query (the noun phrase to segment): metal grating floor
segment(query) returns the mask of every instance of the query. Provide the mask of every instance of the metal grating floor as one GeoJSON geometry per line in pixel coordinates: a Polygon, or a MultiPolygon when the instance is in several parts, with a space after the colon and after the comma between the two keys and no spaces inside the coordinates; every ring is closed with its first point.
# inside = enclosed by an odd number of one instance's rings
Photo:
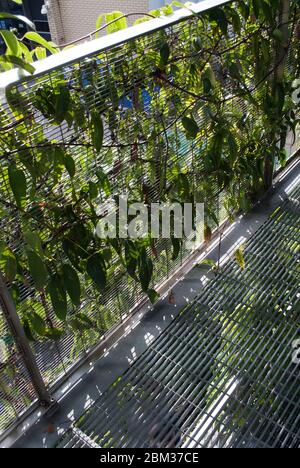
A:
{"type": "Polygon", "coordinates": [[[300,187],[298,187],[249,242],[245,251],[246,269],[242,270],[234,259],[230,259],[192,304],[185,308],[166,330],[144,353],[86,412],[64,436],[58,446],[71,448],[98,447],[194,448],[199,447],[300,447],[300,366],[292,362],[293,341],[300,338],[300,293],[299,289],[300,267],[300,187]]]}

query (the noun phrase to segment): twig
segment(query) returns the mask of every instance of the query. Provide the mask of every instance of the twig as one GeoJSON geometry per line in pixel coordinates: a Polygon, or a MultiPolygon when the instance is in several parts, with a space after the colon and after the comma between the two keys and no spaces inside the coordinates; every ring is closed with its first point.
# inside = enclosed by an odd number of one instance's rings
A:
{"type": "Polygon", "coordinates": [[[77,39],[71,42],[60,45],[59,48],[62,48],[67,47],[87,39],[91,38],[96,34],[107,28],[109,26],[122,19],[125,19],[132,16],[146,16],[152,18],[150,19],[154,19],[157,18],[153,15],[149,13],[146,13],[135,12],[131,13],[125,14],[111,21],[97,29],[88,34],[77,39]]]}

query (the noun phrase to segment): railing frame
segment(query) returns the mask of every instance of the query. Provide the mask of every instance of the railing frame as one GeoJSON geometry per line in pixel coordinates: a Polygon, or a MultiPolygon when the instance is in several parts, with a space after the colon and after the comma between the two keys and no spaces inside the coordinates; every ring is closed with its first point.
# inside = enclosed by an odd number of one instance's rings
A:
{"type": "Polygon", "coordinates": [[[31,348],[26,336],[15,306],[9,291],[5,283],[5,280],[0,271],[0,305],[19,352],[22,357],[39,401],[40,405],[44,407],[49,407],[54,402],[47,389],[31,348]]]}
{"type": "Polygon", "coordinates": [[[174,25],[185,19],[198,15],[216,7],[225,5],[235,0],[204,0],[199,3],[191,5],[190,9],[186,8],[175,11],[172,15],[164,16],[136,25],[109,35],[104,36],[94,40],[86,42],[75,47],[66,49],[59,53],[50,56],[38,62],[34,62],[35,71],[32,76],[24,70],[18,69],[11,70],[0,75],[0,93],[5,94],[6,89],[29,78],[36,77],[54,70],[61,67],[70,65],[76,61],[93,55],[96,53],[100,53],[121,44],[174,25]]]}

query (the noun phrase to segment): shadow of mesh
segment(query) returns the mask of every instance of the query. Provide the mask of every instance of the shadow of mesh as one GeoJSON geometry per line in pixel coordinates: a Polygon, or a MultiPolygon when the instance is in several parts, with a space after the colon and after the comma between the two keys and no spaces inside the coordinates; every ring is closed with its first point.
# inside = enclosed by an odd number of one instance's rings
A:
{"type": "Polygon", "coordinates": [[[248,243],[244,253],[246,266],[243,271],[234,258],[230,259],[192,304],[186,307],[165,331],[135,362],[82,416],[59,442],[58,447],[73,448],[88,448],[138,447],[143,448],[260,447],[271,448],[288,447],[295,448],[300,446],[300,383],[299,366],[293,361],[293,343],[300,338],[300,297],[299,288],[300,266],[299,257],[300,239],[300,187],[299,185],[248,243]]]}

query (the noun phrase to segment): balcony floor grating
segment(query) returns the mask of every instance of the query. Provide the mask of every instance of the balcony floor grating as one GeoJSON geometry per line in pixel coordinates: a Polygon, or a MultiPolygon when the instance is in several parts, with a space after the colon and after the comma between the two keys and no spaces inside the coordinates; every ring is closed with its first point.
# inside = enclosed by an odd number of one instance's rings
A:
{"type": "Polygon", "coordinates": [[[293,342],[300,338],[300,294],[299,289],[300,267],[300,236],[299,219],[300,185],[284,203],[256,233],[247,244],[245,251],[246,268],[242,270],[235,259],[231,258],[193,303],[183,310],[165,331],[109,389],[94,403],[60,441],[58,447],[127,447],[164,448],[179,447],[191,448],[210,447],[300,447],[300,384],[299,365],[293,363],[293,342]]]}

